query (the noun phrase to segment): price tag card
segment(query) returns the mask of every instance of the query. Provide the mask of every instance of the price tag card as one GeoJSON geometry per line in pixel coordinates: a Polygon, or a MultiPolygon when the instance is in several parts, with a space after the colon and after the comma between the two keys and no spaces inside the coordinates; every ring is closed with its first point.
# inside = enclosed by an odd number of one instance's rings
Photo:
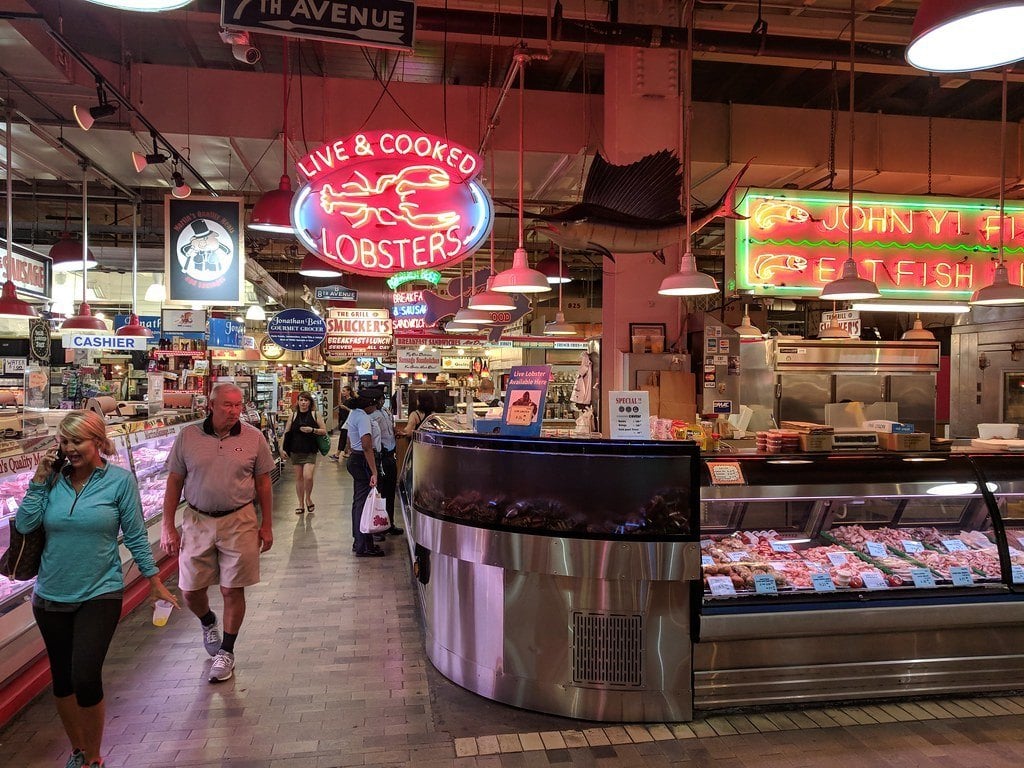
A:
{"type": "Polygon", "coordinates": [[[779,571],[783,571],[787,564],[783,561],[770,561],[770,565],[774,570],[779,571]]]}
{"type": "Polygon", "coordinates": [[[951,579],[954,586],[972,586],[974,582],[969,568],[962,566],[955,566],[950,568],[951,579]]]}
{"type": "Polygon", "coordinates": [[[775,580],[773,576],[769,574],[756,574],[753,576],[755,591],[759,594],[777,594],[777,588],[775,580]]]}
{"type": "Polygon", "coordinates": [[[942,540],[942,543],[948,552],[959,552],[968,551],[968,548],[962,540],[958,539],[952,539],[950,540],[942,540]]]}
{"type": "Polygon", "coordinates": [[[835,586],[830,576],[826,573],[814,573],[811,579],[813,587],[815,591],[835,591],[835,586]]]}
{"type": "Polygon", "coordinates": [[[728,559],[733,562],[745,562],[750,560],[750,554],[745,551],[739,551],[737,552],[731,552],[727,554],[728,559]]]}
{"type": "Polygon", "coordinates": [[[1008,546],[1008,550],[1011,555],[1012,556],[1024,554],[1024,552],[1015,548],[1011,546],[1008,546]]]}
{"type": "Polygon", "coordinates": [[[840,566],[847,563],[847,554],[840,552],[828,552],[827,556],[830,562],[835,566],[840,566]]]}
{"type": "Polygon", "coordinates": [[[861,575],[866,589],[887,589],[889,586],[882,573],[875,569],[862,571],[861,575]]]}
{"type": "Polygon", "coordinates": [[[1024,566],[1018,565],[1013,565],[1011,568],[1011,575],[1013,583],[1024,583],[1024,566]]]}
{"type": "Polygon", "coordinates": [[[710,589],[713,595],[718,596],[735,596],[736,592],[731,578],[727,576],[708,576],[707,581],[710,589]]]}
{"type": "Polygon", "coordinates": [[[910,571],[914,586],[920,588],[930,588],[935,587],[935,583],[933,575],[929,569],[923,568],[911,568],[910,571]]]}
{"type": "Polygon", "coordinates": [[[886,557],[888,553],[884,544],[873,542],[867,542],[867,546],[868,554],[873,557],[886,557]]]}
{"type": "Polygon", "coordinates": [[[701,555],[701,566],[710,566],[715,564],[714,560],[711,556],[707,555],[701,555]]]}
{"type": "Polygon", "coordinates": [[[771,549],[776,552],[793,552],[793,546],[789,543],[773,540],[770,543],[771,549]]]}
{"type": "Polygon", "coordinates": [[[707,539],[702,539],[700,542],[701,549],[705,549],[710,547],[714,544],[713,540],[707,539]]]}
{"type": "Polygon", "coordinates": [[[904,549],[907,554],[915,554],[924,550],[923,544],[919,542],[910,540],[902,540],[901,543],[904,549]]]}

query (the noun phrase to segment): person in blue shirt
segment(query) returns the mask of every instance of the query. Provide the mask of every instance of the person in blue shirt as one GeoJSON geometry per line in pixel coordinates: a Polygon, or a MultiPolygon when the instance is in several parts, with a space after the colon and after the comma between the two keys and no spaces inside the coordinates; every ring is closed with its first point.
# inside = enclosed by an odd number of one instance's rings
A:
{"type": "Polygon", "coordinates": [[[138,487],[133,474],[103,458],[114,453],[114,445],[107,436],[105,420],[93,412],[73,411],[63,418],[58,429],[59,449],[48,450],[41,458],[14,521],[19,532],[28,533],[42,526],[47,536],[32,598],[33,613],[48,652],[57,709],[72,749],[65,768],[102,767],[101,749],[105,716],[102,670],[103,662],[121,614],[124,585],[118,545],[119,532],[141,573],[149,580],[152,599],[164,599],[179,608],[177,599],[160,580],[146,532],[138,487]]]}

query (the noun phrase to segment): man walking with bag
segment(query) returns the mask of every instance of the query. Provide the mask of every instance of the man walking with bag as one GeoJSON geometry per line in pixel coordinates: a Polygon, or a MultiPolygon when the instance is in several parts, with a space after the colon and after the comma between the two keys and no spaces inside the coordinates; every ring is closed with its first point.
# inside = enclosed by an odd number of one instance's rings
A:
{"type": "Polygon", "coordinates": [[[397,444],[393,417],[390,411],[384,408],[387,397],[381,387],[368,392],[364,389],[364,394],[374,399],[376,406],[370,416],[380,430],[381,438],[378,491],[385,501],[390,526],[384,533],[397,536],[404,532],[402,528],[395,525],[395,496],[397,488],[397,471],[396,452],[397,444]]]}
{"type": "Polygon", "coordinates": [[[275,464],[266,440],[259,429],[239,421],[244,397],[235,384],[218,384],[211,392],[208,418],[200,425],[187,425],[178,435],[166,462],[169,472],[164,500],[161,546],[168,554],[179,556],[179,585],[187,606],[201,621],[204,648],[214,659],[209,674],[209,682],[221,682],[232,678],[235,665],[234,647],[246,610],[244,589],[260,581],[259,555],[272,547],[272,482],[270,473],[275,464]],[[206,590],[218,581],[223,601],[223,637],[215,614],[211,609],[206,590]],[[176,529],[175,514],[183,493],[187,503],[182,520],[183,538],[176,529]],[[259,521],[254,501],[259,503],[261,517],[259,521]]]}
{"type": "Polygon", "coordinates": [[[353,537],[353,550],[357,557],[384,557],[384,550],[375,545],[373,535],[361,533],[360,526],[363,508],[371,489],[378,485],[378,459],[381,447],[381,434],[379,428],[369,416],[376,408],[376,401],[361,394],[344,403],[350,410],[346,424],[349,444],[351,453],[346,462],[346,467],[353,480],[353,499],[351,512],[353,537]]]}

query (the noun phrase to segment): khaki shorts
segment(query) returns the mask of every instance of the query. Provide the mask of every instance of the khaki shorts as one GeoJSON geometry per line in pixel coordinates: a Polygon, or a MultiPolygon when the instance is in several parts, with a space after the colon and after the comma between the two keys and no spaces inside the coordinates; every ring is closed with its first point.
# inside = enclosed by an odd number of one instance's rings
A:
{"type": "Polygon", "coordinates": [[[317,453],[299,453],[293,452],[289,454],[289,460],[292,465],[316,464],[317,453]]]}
{"type": "Polygon", "coordinates": [[[219,583],[221,587],[240,588],[254,585],[260,582],[258,522],[254,505],[250,504],[232,513],[216,518],[201,514],[188,505],[184,508],[179,561],[178,586],[184,591],[197,591],[219,583]]]}

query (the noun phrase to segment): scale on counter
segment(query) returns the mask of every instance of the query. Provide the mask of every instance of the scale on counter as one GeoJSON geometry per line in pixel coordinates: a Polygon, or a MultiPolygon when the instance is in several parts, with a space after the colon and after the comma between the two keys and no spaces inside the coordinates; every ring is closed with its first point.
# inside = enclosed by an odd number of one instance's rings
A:
{"type": "Polygon", "coordinates": [[[879,446],[878,432],[868,430],[836,428],[833,437],[833,451],[839,451],[878,450],[879,446]]]}

